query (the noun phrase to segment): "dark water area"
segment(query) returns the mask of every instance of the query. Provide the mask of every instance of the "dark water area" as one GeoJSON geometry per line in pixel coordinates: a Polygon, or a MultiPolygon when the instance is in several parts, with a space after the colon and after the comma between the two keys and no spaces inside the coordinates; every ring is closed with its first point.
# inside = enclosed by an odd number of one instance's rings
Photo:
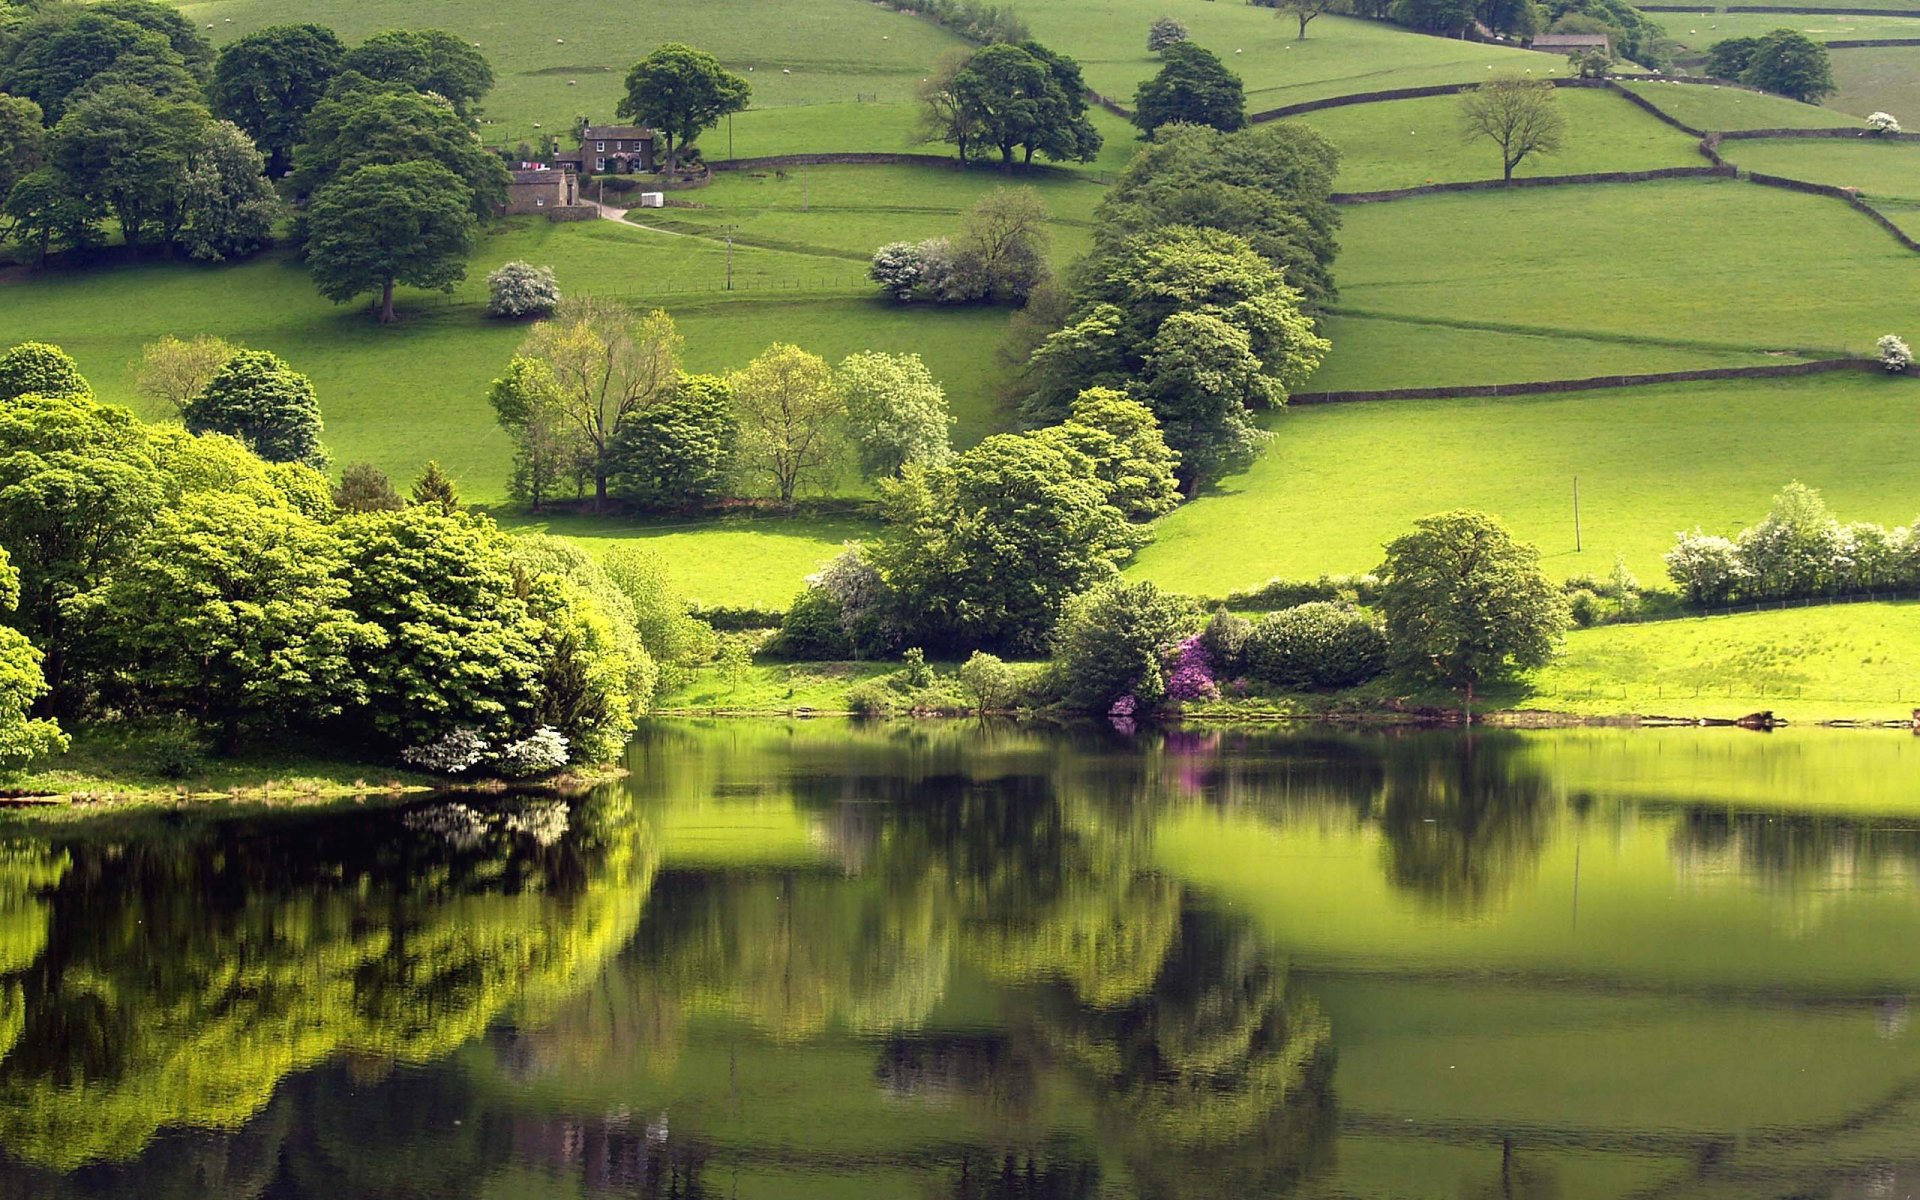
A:
{"type": "Polygon", "coordinates": [[[1064,732],[969,725],[763,721],[655,725],[631,749],[631,778],[583,797],[443,797],[394,808],[117,816],[55,825],[16,812],[0,824],[0,1198],[825,1198],[1342,1197],[1909,1197],[1920,1183],[1920,741],[1901,734],[1575,731],[1542,733],[1064,732]]]}

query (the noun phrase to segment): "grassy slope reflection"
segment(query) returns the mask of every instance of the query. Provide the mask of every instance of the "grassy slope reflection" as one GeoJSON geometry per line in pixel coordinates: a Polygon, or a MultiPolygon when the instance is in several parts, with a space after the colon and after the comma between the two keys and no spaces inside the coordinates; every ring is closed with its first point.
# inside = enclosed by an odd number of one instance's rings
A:
{"type": "Polygon", "coordinates": [[[71,863],[57,881],[10,872],[9,918],[37,903],[46,913],[41,923],[9,919],[9,1022],[20,1028],[0,1068],[0,1145],[20,1159],[57,1168],[137,1154],[157,1130],[174,1124],[235,1128],[261,1109],[282,1077],[337,1053],[414,1062],[433,1058],[471,1038],[508,1005],[549,1006],[628,938],[638,921],[656,862],[655,849],[616,794],[556,821],[553,808],[531,807],[512,819],[488,820],[457,804],[413,812],[228,824],[125,839],[75,837],[56,851],[71,863]]]}

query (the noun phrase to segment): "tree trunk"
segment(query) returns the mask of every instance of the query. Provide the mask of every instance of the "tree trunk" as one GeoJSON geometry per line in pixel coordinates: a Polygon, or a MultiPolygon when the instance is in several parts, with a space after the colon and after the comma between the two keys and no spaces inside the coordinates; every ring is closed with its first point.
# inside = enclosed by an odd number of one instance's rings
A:
{"type": "Polygon", "coordinates": [[[1517,162],[1505,159],[1503,155],[1503,180],[1510,184],[1513,178],[1513,173],[1517,162]]]}
{"type": "Polygon", "coordinates": [[[603,466],[596,466],[595,475],[595,509],[596,513],[604,512],[607,506],[608,494],[608,485],[607,474],[603,466]]]}
{"type": "Polygon", "coordinates": [[[1297,40],[1304,40],[1307,34],[1307,27],[1311,17],[1306,12],[1302,11],[1297,13],[1298,23],[1298,31],[1297,40]]]}
{"type": "Polygon", "coordinates": [[[1003,174],[1011,175],[1013,167],[1013,145],[1009,143],[1001,146],[1003,158],[1002,168],[1003,174]]]}
{"type": "Polygon", "coordinates": [[[390,278],[383,281],[382,294],[380,304],[379,323],[384,324],[392,323],[395,319],[394,308],[394,281],[390,278]]]}

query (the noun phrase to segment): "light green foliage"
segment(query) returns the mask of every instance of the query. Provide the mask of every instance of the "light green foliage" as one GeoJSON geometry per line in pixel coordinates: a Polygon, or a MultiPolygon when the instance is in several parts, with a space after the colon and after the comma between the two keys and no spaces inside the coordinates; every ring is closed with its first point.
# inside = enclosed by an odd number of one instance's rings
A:
{"type": "Polygon", "coordinates": [[[244,495],[198,489],[158,514],[105,585],[81,599],[75,608],[100,668],[112,676],[126,663],[130,681],[150,704],[191,714],[206,724],[229,754],[240,747],[243,735],[325,720],[365,701],[365,685],[355,668],[356,653],[376,653],[383,637],[378,627],[346,610],[349,583],[341,573],[340,551],[326,527],[290,507],[244,495]]]}
{"type": "Polygon", "coordinates": [[[1538,550],[1515,541],[1504,525],[1486,514],[1463,510],[1419,519],[1409,533],[1387,544],[1381,574],[1381,604],[1394,657],[1403,668],[1466,689],[1515,669],[1546,664],[1569,624],[1565,600],[1540,571],[1538,550]]]}
{"type": "Polygon", "coordinates": [[[1009,706],[1015,697],[1018,681],[1013,669],[997,656],[983,651],[974,651],[958,669],[958,677],[962,687],[973,700],[978,711],[983,714],[1002,710],[1009,706]]]}
{"type": "Polygon", "coordinates": [[[942,468],[910,468],[888,493],[889,527],[868,553],[889,588],[904,635],[929,647],[954,650],[984,648],[1032,652],[1045,646],[1068,598],[1112,576],[1116,565],[1130,555],[1143,539],[1108,501],[1108,486],[1092,474],[1092,464],[1075,452],[1064,452],[1034,437],[994,435],[942,468]]]}
{"type": "Polygon", "coordinates": [[[309,464],[292,462],[268,462],[263,465],[270,486],[290,508],[314,520],[330,522],[340,514],[340,508],[333,499],[333,488],[326,475],[309,464]]]}
{"type": "Polygon", "coordinates": [[[283,504],[285,497],[268,473],[270,465],[248,449],[237,437],[217,432],[194,434],[176,426],[150,426],[146,428],[148,450],[154,465],[158,468],[166,506],[176,505],[187,493],[204,492],[244,495],[262,505],[283,504]]]}
{"type": "Polygon", "coordinates": [[[1213,52],[1186,40],[1162,50],[1163,66],[1152,79],[1142,82],[1134,98],[1134,123],[1148,139],[1163,125],[1182,124],[1206,126],[1231,133],[1246,124],[1246,107],[1242,81],[1213,52]]]}
{"type": "Polygon", "coordinates": [[[424,507],[444,515],[452,516],[462,510],[455,483],[442,470],[437,461],[429,460],[409,491],[409,504],[424,507]]]}
{"type": "Polygon", "coordinates": [[[591,447],[577,425],[569,421],[551,365],[545,360],[518,354],[509,363],[505,373],[493,381],[488,394],[498,422],[515,441],[514,470],[509,483],[509,494],[538,511],[569,479],[581,484],[592,469],[591,447]]]}
{"type": "Polygon", "coordinates": [[[606,574],[630,605],[635,626],[644,645],[661,667],[685,669],[711,658],[715,648],[715,632],[705,623],[689,615],[687,601],[676,586],[662,555],[629,542],[609,546],[599,558],[606,574]]]}
{"type": "Polygon", "coordinates": [[[670,42],[660,46],[632,67],[626,78],[626,94],[616,110],[619,116],[653,128],[665,140],[667,169],[676,169],[680,152],[722,118],[746,109],[752,90],[746,79],[726,70],[714,55],[677,42],[670,42]]]}
{"type": "Polygon", "coordinates": [[[650,707],[663,670],[687,650],[673,637],[681,631],[675,620],[685,621],[684,606],[664,612],[678,597],[648,595],[634,584],[632,571],[616,573],[583,549],[548,535],[512,536],[509,546],[516,568],[528,581],[550,576],[559,592],[544,599],[533,597],[535,612],[545,611],[550,627],[547,643],[555,658],[544,679],[546,719],[539,722],[563,731],[588,761],[606,761],[616,756],[630,719],[650,707]],[[564,618],[558,633],[553,629],[556,611],[564,618]],[[556,686],[572,699],[553,699],[556,686]]]}
{"type": "Polygon", "coordinates": [[[953,421],[947,406],[945,393],[918,355],[868,352],[847,356],[833,372],[842,397],[863,472],[871,479],[897,475],[909,462],[938,466],[951,456],[949,437],[953,421]]]}
{"type": "MultiPolygon", "coordinates": [[[[69,740],[54,721],[30,717],[31,708],[49,689],[42,671],[43,656],[22,633],[12,628],[0,627],[0,768],[16,768],[40,756],[66,750],[69,740]]],[[[0,608],[13,609],[20,599],[19,578],[4,548],[0,548],[0,608]]]]}
{"type": "Polygon", "coordinates": [[[740,435],[728,381],[712,375],[683,376],[673,394],[625,422],[616,436],[610,487],[620,499],[649,509],[692,509],[724,497],[730,479],[740,435]]]}
{"type": "Polygon", "coordinates": [[[380,294],[376,315],[382,324],[394,321],[393,293],[396,284],[450,291],[466,274],[466,258],[473,247],[476,225],[467,201],[468,191],[452,173],[436,162],[409,162],[396,165],[361,167],[315,196],[310,209],[307,251],[314,280],[322,295],[341,303],[371,291],[380,294]]]}
{"type": "Polygon", "coordinates": [[[92,391],[73,359],[57,346],[42,342],[23,342],[0,354],[0,401],[11,400],[28,395],[55,398],[91,399],[92,391]]]}
{"type": "Polygon", "coordinates": [[[1054,660],[1060,673],[1065,702],[1079,710],[1104,713],[1120,697],[1133,696],[1139,712],[1154,708],[1166,697],[1165,661],[1179,641],[1193,632],[1199,611],[1187,597],[1161,592],[1153,584],[1113,581],[1101,585],[1071,600],[1061,620],[1054,660]]]}
{"type": "Polygon", "coordinates": [[[311,381],[271,352],[244,350],[235,352],[213,374],[203,389],[182,407],[181,414],[191,432],[217,432],[235,436],[263,458],[275,462],[300,462],[323,467],[328,459],[320,441],[322,422],[317,398],[311,381]]]}
{"type": "Polygon", "coordinates": [[[305,140],[306,119],[340,69],[345,50],[336,34],[324,25],[310,24],[274,25],[246,35],[220,48],[208,94],[215,112],[243,129],[268,157],[269,166],[276,177],[289,167],[293,148],[305,140]]]}
{"type": "Polygon", "coordinates": [[[1465,141],[1486,140],[1499,148],[1504,179],[1512,180],[1515,168],[1529,157],[1556,154],[1566,140],[1566,120],[1558,104],[1558,89],[1545,80],[1512,77],[1492,79],[1460,94],[1458,103],[1461,135],[1465,141]]]}
{"type": "Polygon", "coordinates": [[[87,92],[50,132],[49,158],[84,195],[113,213],[129,246],[161,246],[178,239],[187,219],[187,171],[211,124],[205,109],[195,101],[158,97],[142,88],[114,84],[87,92]]]}
{"type": "Polygon", "coordinates": [[[194,149],[184,179],[180,201],[183,208],[181,242],[192,257],[210,262],[249,255],[268,243],[281,210],[280,200],[265,175],[265,160],[244,132],[228,120],[209,123],[194,149]]]}
{"type": "Polygon", "coordinates": [[[791,510],[801,487],[829,484],[841,463],[845,442],[845,406],[827,363],[819,357],[793,345],[774,343],[743,369],[725,377],[739,427],[738,469],[746,478],[764,477],[781,507],[791,510]]]}
{"type": "Polygon", "coordinates": [[[137,393],[165,414],[179,414],[204,391],[209,381],[239,351],[238,347],[217,336],[201,334],[188,341],[169,334],[141,348],[141,359],[136,371],[134,385],[137,393]]]}
{"type": "Polygon", "coordinates": [[[1180,457],[1169,449],[1151,409],[1110,388],[1094,388],[1081,393],[1075,400],[1068,421],[1035,434],[1065,450],[1077,451],[1091,462],[1095,476],[1110,486],[1109,501],[1132,521],[1148,520],[1171,511],[1180,500],[1176,469],[1180,457]]]}
{"type": "Polygon", "coordinates": [[[485,57],[467,42],[444,30],[390,29],[372,36],[344,56],[343,70],[356,71],[372,80],[444,97],[464,120],[478,115],[478,103],[494,86],[494,74],[485,57]]]}
{"type": "Polygon", "coordinates": [[[65,686],[72,625],[67,602],[99,585],[149,524],[162,497],[145,430],[125,412],[82,399],[27,396],[0,405],[0,546],[6,547],[20,576],[20,602],[12,621],[46,656],[46,673],[56,711],[71,711],[74,699],[65,686]]]}

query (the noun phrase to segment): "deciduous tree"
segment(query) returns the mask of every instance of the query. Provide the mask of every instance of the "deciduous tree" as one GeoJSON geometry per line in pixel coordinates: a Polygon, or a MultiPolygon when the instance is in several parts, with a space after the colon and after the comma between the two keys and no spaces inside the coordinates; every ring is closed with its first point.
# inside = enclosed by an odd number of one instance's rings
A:
{"type": "Polygon", "coordinates": [[[1760,38],[1739,78],[1748,85],[1804,102],[1815,103],[1837,90],[1832,74],[1828,52],[1825,47],[1800,33],[1789,29],[1777,29],[1760,38]]]}
{"type": "Polygon", "coordinates": [[[164,245],[176,240],[186,217],[185,192],[188,167],[210,124],[206,110],[197,103],[158,96],[143,88],[117,84],[92,91],[77,101],[54,128],[49,140],[50,158],[83,193],[113,213],[130,248],[164,245]]]}
{"type": "Polygon", "coordinates": [[[168,334],[142,348],[142,356],[135,373],[135,388],[138,394],[176,414],[184,414],[187,406],[201,395],[217,372],[239,352],[241,348],[217,336],[201,334],[188,341],[168,334]]]}
{"type": "Polygon", "coordinates": [[[944,392],[917,354],[896,355],[877,352],[863,352],[846,357],[835,372],[862,470],[867,477],[877,479],[896,475],[908,464],[942,465],[951,454],[949,438],[953,422],[944,392]]]}
{"type": "MultiPolygon", "coordinates": [[[[16,629],[0,626],[0,767],[16,768],[39,756],[66,750],[69,740],[54,721],[31,717],[32,708],[49,690],[42,668],[44,656],[16,629]]],[[[4,548],[0,548],[0,610],[10,611],[18,604],[20,592],[19,577],[4,548]]]]}
{"type": "Polygon", "coordinates": [[[280,200],[265,175],[265,161],[244,132],[235,124],[222,120],[209,124],[191,151],[180,200],[183,210],[179,240],[193,258],[214,261],[247,256],[268,244],[281,210],[280,200]]]}
{"type": "Polygon", "coordinates": [[[711,375],[683,376],[673,394],[625,422],[615,440],[612,489],[621,499],[644,507],[660,509],[692,509],[725,496],[740,436],[731,390],[726,381],[711,375]]]}
{"type": "Polygon", "coordinates": [[[505,199],[508,172],[498,156],[486,150],[475,132],[446,100],[408,91],[374,86],[362,79],[358,88],[335,87],[315,109],[307,125],[307,138],[295,152],[292,182],[295,192],[311,197],[364,166],[420,162],[435,163],[457,176],[464,188],[455,190],[477,219],[487,219],[505,199]]]}
{"type": "Polygon", "coordinates": [[[217,369],[199,394],[187,402],[180,413],[191,432],[222,432],[238,439],[260,457],[272,462],[299,462],[323,467],[327,460],[319,439],[323,428],[317,396],[310,380],[269,351],[239,350],[217,369]]]}
{"type": "Polygon", "coordinates": [[[795,346],[776,342],[742,370],[727,376],[740,428],[739,469],[746,474],[763,476],[770,484],[781,507],[791,509],[801,487],[829,481],[843,458],[845,406],[826,361],[795,346]]]}
{"type": "Polygon", "coordinates": [[[11,230],[24,246],[31,248],[34,265],[43,264],[54,249],[78,249],[93,245],[100,239],[97,228],[98,208],[71,177],[56,167],[43,167],[28,174],[17,182],[6,198],[4,212],[11,230]]]}
{"type": "Polygon", "coordinates": [[[1180,457],[1169,448],[1152,410],[1117,390],[1094,387],[1076,397],[1068,421],[1037,432],[1034,436],[1080,453],[1091,463],[1094,475],[1109,486],[1108,501],[1131,520],[1144,521],[1170,512],[1180,500],[1176,471],[1180,457]]]}
{"type": "Polygon", "coordinates": [[[31,99],[0,94],[0,201],[10,194],[16,183],[45,164],[45,132],[42,109],[31,99]]]}
{"type": "Polygon", "coordinates": [[[1461,93],[1460,114],[1463,141],[1487,140],[1493,142],[1501,152],[1504,179],[1511,182],[1515,168],[1531,155],[1557,153],[1564,145],[1566,126],[1554,86],[1547,81],[1518,78],[1495,78],[1461,93]]]}
{"type": "Polygon", "coordinates": [[[662,44],[633,67],[626,78],[626,92],[617,109],[617,115],[652,127],[666,142],[668,171],[677,170],[679,152],[722,118],[745,109],[752,93],[747,80],[726,70],[714,55],[677,42],[662,44]]]}
{"type": "Polygon", "coordinates": [[[1163,66],[1153,78],[1142,83],[1136,94],[1133,122],[1148,139],[1163,125],[1180,123],[1209,126],[1222,131],[1239,130],[1245,123],[1245,102],[1242,82],[1215,54],[1188,41],[1169,46],[1162,54],[1163,66]]]}
{"type": "Polygon", "coordinates": [[[277,178],[291,166],[293,149],[306,140],[306,121],[341,68],[346,51],[332,30],[316,24],[274,25],[243,36],[220,49],[208,94],[216,114],[238,124],[267,156],[268,170],[277,178]]]}
{"type": "Polygon", "coordinates": [[[470,121],[479,113],[478,102],[494,87],[494,74],[486,58],[468,42],[447,31],[399,29],[377,33],[346,54],[342,68],[362,74],[372,80],[444,97],[463,120],[470,121]]]}
{"type": "Polygon", "coordinates": [[[23,342],[0,354],[0,400],[10,400],[27,395],[55,397],[92,398],[91,387],[72,358],[59,347],[44,342],[23,342]]]}
{"type": "Polygon", "coordinates": [[[377,319],[384,324],[394,321],[394,289],[397,283],[449,292],[464,276],[477,225],[467,203],[467,190],[451,172],[433,161],[364,166],[315,195],[310,210],[308,249],[310,270],[321,293],[339,303],[370,292],[378,292],[377,319]]]}

